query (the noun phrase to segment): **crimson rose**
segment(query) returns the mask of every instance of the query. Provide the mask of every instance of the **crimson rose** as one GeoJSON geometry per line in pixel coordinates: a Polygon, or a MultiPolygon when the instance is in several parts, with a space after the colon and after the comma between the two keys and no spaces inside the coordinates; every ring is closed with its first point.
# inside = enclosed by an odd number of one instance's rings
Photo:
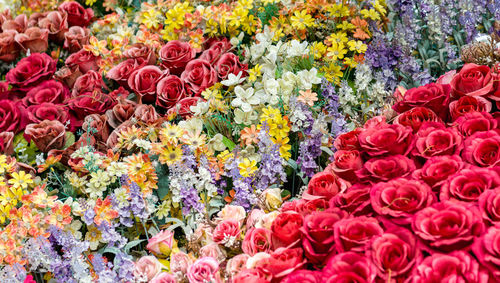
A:
{"type": "Polygon", "coordinates": [[[6,75],[6,82],[13,86],[13,87],[22,91],[28,91],[33,87],[39,85],[43,81],[49,79],[53,75],[56,70],[56,62],[48,55],[44,53],[34,53],[27,57],[23,58],[17,63],[16,67],[10,70],[6,75]]]}

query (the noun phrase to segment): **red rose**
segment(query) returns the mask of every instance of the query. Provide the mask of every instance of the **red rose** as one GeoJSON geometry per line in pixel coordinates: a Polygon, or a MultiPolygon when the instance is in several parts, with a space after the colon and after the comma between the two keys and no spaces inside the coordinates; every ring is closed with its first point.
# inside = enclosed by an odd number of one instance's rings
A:
{"type": "Polygon", "coordinates": [[[360,129],[355,129],[355,130],[342,134],[337,137],[334,142],[334,145],[337,150],[357,150],[361,149],[360,145],[359,144],[358,137],[362,130],[360,129]]]}
{"type": "Polygon", "coordinates": [[[483,132],[488,131],[499,128],[498,121],[490,114],[486,112],[472,112],[465,114],[457,119],[454,123],[461,134],[466,137],[470,136],[477,132],[483,132]]]}
{"type": "Polygon", "coordinates": [[[17,35],[17,31],[13,30],[6,30],[1,33],[0,34],[0,60],[9,63],[15,60],[19,55],[20,49],[17,42],[15,40],[15,36],[17,35]]]}
{"type": "Polygon", "coordinates": [[[239,57],[232,53],[224,53],[217,62],[216,64],[216,68],[218,75],[221,80],[227,79],[228,75],[231,74],[238,75],[240,71],[244,76],[248,67],[246,64],[242,64],[239,59],[239,57]]]}
{"type": "Polygon", "coordinates": [[[422,255],[417,241],[412,232],[402,228],[396,227],[389,230],[385,233],[379,236],[374,237],[367,245],[367,249],[366,253],[376,267],[378,276],[384,282],[390,281],[401,282],[412,270],[417,262],[420,262],[422,255]]]}
{"type": "Polygon", "coordinates": [[[46,29],[49,31],[49,39],[53,40],[57,42],[62,42],[64,39],[64,35],[68,30],[67,14],[57,11],[51,11],[44,17],[38,20],[38,27],[46,29]]]}
{"type": "Polygon", "coordinates": [[[238,273],[232,280],[233,283],[251,283],[255,282],[264,283],[269,283],[271,278],[270,279],[271,275],[265,273],[260,270],[256,269],[247,269],[238,273]]]}
{"type": "Polygon", "coordinates": [[[26,125],[27,121],[25,112],[25,108],[19,103],[14,102],[10,100],[5,99],[0,101],[0,132],[9,131],[13,131],[11,132],[17,133],[23,130],[26,125]]]}
{"type": "Polygon", "coordinates": [[[73,1],[68,1],[70,2],[65,2],[59,5],[58,10],[68,14],[68,22],[69,26],[80,26],[85,27],[89,25],[94,15],[94,11],[90,8],[86,9],[77,2],[73,1]]]}
{"type": "Polygon", "coordinates": [[[108,117],[108,121],[111,127],[116,128],[124,122],[128,120],[134,114],[136,106],[136,103],[132,101],[128,100],[119,99],[118,102],[113,108],[106,111],[106,116],[108,117]]]}
{"type": "Polygon", "coordinates": [[[65,146],[66,138],[65,133],[66,133],[64,125],[60,122],[56,120],[53,121],[45,120],[37,124],[30,124],[26,126],[25,134],[31,138],[36,145],[39,150],[46,153],[50,150],[55,149],[61,149],[65,146]]]}
{"type": "Polygon", "coordinates": [[[395,124],[391,125],[384,123],[376,127],[371,127],[364,130],[358,136],[360,146],[369,156],[379,156],[387,154],[391,155],[398,154],[406,155],[410,151],[413,140],[412,128],[395,124]]]}
{"type": "Polygon", "coordinates": [[[175,40],[170,41],[161,48],[159,52],[159,56],[161,61],[161,65],[165,68],[168,68],[172,74],[179,75],[183,72],[186,66],[189,62],[195,58],[196,52],[191,46],[188,42],[183,42],[175,40]]]}
{"type": "Polygon", "coordinates": [[[491,102],[486,99],[482,97],[464,96],[457,100],[450,102],[449,107],[450,111],[452,120],[454,121],[464,114],[477,111],[478,112],[490,112],[492,107],[491,102]]]}
{"type": "Polygon", "coordinates": [[[142,102],[154,102],[155,98],[156,90],[158,81],[164,74],[166,75],[169,73],[164,73],[161,69],[155,66],[150,65],[139,68],[132,73],[128,79],[128,84],[131,89],[140,97],[142,102]]]}
{"type": "Polygon", "coordinates": [[[281,281],[283,283],[319,283],[323,282],[323,277],[322,273],[318,271],[306,270],[298,270],[289,274],[286,278],[281,281]]]}
{"type": "Polygon", "coordinates": [[[232,245],[237,242],[240,238],[240,225],[238,221],[231,219],[227,220],[222,220],[215,228],[212,233],[214,242],[218,244],[225,245],[232,245]]]}
{"type": "Polygon", "coordinates": [[[187,85],[187,89],[197,96],[201,94],[202,91],[211,86],[217,82],[217,73],[215,69],[211,66],[209,62],[204,60],[196,59],[190,61],[186,66],[185,70],[181,73],[181,78],[187,85]]]}
{"type": "Polygon", "coordinates": [[[168,110],[167,114],[170,115],[173,113],[177,113],[178,114],[184,118],[188,117],[192,115],[192,113],[190,109],[191,106],[195,106],[199,101],[204,101],[202,98],[198,97],[188,97],[181,99],[176,105],[168,110]]]}
{"type": "Polygon", "coordinates": [[[49,79],[53,75],[56,70],[56,62],[48,55],[44,53],[34,53],[27,57],[23,58],[17,63],[16,67],[10,70],[6,75],[6,82],[13,86],[13,87],[22,91],[27,91],[33,87],[39,85],[43,81],[49,79]]]}
{"type": "Polygon", "coordinates": [[[433,111],[428,108],[424,107],[416,107],[400,114],[394,119],[394,124],[399,124],[404,126],[408,126],[412,128],[414,133],[419,130],[423,123],[428,122],[441,122],[441,120],[433,111]]]}
{"type": "Polygon", "coordinates": [[[28,91],[24,99],[23,98],[23,103],[25,106],[34,105],[45,103],[62,104],[66,102],[69,97],[69,90],[66,86],[59,82],[54,80],[49,80],[43,82],[37,86],[28,91]]]}
{"type": "Polygon", "coordinates": [[[178,77],[174,75],[169,75],[171,76],[166,76],[159,80],[157,84],[157,91],[156,89],[157,94],[156,105],[163,108],[169,109],[176,105],[180,100],[186,97],[186,92],[184,82],[178,77]]]}
{"type": "Polygon", "coordinates": [[[373,158],[364,163],[362,169],[356,171],[356,175],[360,180],[374,183],[381,181],[388,181],[395,178],[400,177],[404,177],[412,173],[416,168],[415,162],[407,157],[400,155],[393,155],[395,156],[390,156],[378,158],[373,158]]]}
{"type": "Polygon", "coordinates": [[[426,107],[434,111],[441,119],[446,120],[448,113],[448,109],[442,105],[448,105],[450,97],[451,86],[433,83],[429,84],[407,90],[404,95],[403,100],[394,105],[393,108],[397,113],[402,113],[416,107],[426,107]]]}
{"type": "Polygon", "coordinates": [[[294,271],[300,269],[305,263],[302,253],[303,253],[301,248],[279,248],[271,253],[271,257],[265,258],[257,262],[256,267],[258,269],[265,274],[272,274],[273,281],[280,282],[278,281],[294,271]]]}
{"type": "Polygon", "coordinates": [[[413,172],[412,177],[423,181],[433,188],[437,192],[448,177],[454,174],[466,166],[466,165],[458,155],[449,156],[445,155],[446,156],[436,156],[431,158],[426,161],[422,168],[417,170],[413,172]]]}
{"type": "Polygon", "coordinates": [[[45,120],[57,120],[64,124],[69,120],[69,114],[66,106],[61,105],[57,105],[52,103],[41,103],[41,104],[29,106],[27,109],[27,114],[29,122],[34,123],[39,123],[45,120]]]}
{"type": "Polygon", "coordinates": [[[222,54],[226,52],[231,48],[231,44],[227,42],[220,41],[212,44],[209,49],[205,50],[200,56],[199,59],[202,59],[214,64],[218,61],[222,54]]]}
{"type": "Polygon", "coordinates": [[[268,253],[272,250],[271,233],[270,229],[262,228],[258,228],[252,227],[246,232],[245,237],[242,244],[242,248],[243,252],[251,256],[253,256],[260,252],[264,252],[268,253]]]}
{"type": "Polygon", "coordinates": [[[487,190],[481,194],[478,200],[478,204],[482,217],[487,223],[491,225],[495,225],[500,224],[500,188],[496,188],[491,190],[487,190]]]}
{"type": "Polygon", "coordinates": [[[103,94],[89,93],[83,93],[75,97],[70,100],[69,107],[75,115],[80,122],[84,120],[85,117],[91,114],[103,114],[108,109],[112,108],[115,103],[112,98],[107,95],[103,94]]]}
{"type": "Polygon", "coordinates": [[[360,152],[357,150],[339,150],[334,153],[334,161],[329,166],[334,173],[341,178],[350,182],[353,182],[357,180],[357,175],[356,177],[355,171],[361,169],[363,165],[363,161],[360,152]]]}
{"type": "Polygon", "coordinates": [[[98,62],[101,58],[97,56],[96,56],[91,52],[83,49],[73,54],[72,54],[66,59],[65,64],[71,69],[73,69],[73,67],[78,66],[79,70],[83,73],[85,73],[89,71],[90,70],[98,71],[99,69],[98,62]]]}
{"type": "Polygon", "coordinates": [[[123,53],[124,57],[131,59],[141,59],[148,65],[155,65],[156,63],[156,55],[154,49],[144,44],[140,43],[136,43],[126,48],[128,49],[126,49],[123,53]]]}
{"type": "Polygon", "coordinates": [[[322,282],[329,283],[344,282],[373,283],[377,274],[376,268],[372,262],[366,256],[351,252],[346,252],[337,255],[331,258],[323,269],[324,279],[322,282]]]}
{"type": "Polygon", "coordinates": [[[460,71],[460,72],[455,75],[450,83],[454,95],[459,97],[467,95],[468,96],[487,96],[493,89],[493,79],[492,75],[491,70],[488,66],[481,66],[470,63],[466,63],[460,71]]]}
{"type": "Polygon", "coordinates": [[[106,143],[110,133],[110,130],[108,126],[107,116],[98,114],[91,114],[86,116],[82,125],[82,129],[84,130],[86,135],[91,135],[95,138],[97,142],[106,143]],[[89,129],[91,129],[91,133],[88,132],[89,129]]]}
{"type": "Polygon", "coordinates": [[[370,241],[372,237],[383,234],[383,230],[378,221],[374,218],[363,216],[358,217],[343,219],[335,223],[335,242],[337,251],[340,252],[352,251],[357,252],[364,252],[364,246],[370,241]]]}
{"type": "Polygon", "coordinates": [[[490,167],[497,166],[500,162],[500,135],[496,130],[492,130],[485,132],[478,132],[467,138],[464,143],[465,147],[462,156],[464,160],[472,164],[482,167],[490,167]]]}
{"type": "Polygon", "coordinates": [[[413,274],[405,282],[411,283],[432,282],[456,282],[479,283],[488,283],[488,274],[478,263],[474,258],[464,251],[453,251],[452,253],[446,254],[435,253],[427,257],[418,265],[413,270],[413,274]]]}
{"type": "Polygon", "coordinates": [[[131,74],[135,71],[145,66],[146,66],[147,62],[142,58],[135,59],[128,59],[119,63],[109,70],[107,74],[106,73],[106,78],[111,79],[116,81],[123,86],[128,87],[128,80],[131,74]]]}
{"type": "Polygon", "coordinates": [[[69,68],[65,66],[59,69],[54,75],[57,80],[64,82],[68,87],[72,88],[77,78],[82,75],[82,73],[77,65],[76,65],[71,68],[69,68]]]}
{"type": "Polygon", "coordinates": [[[441,84],[450,84],[451,81],[457,72],[456,70],[451,70],[447,72],[439,77],[436,81],[436,83],[441,84]]]}
{"type": "Polygon", "coordinates": [[[273,246],[274,248],[290,246],[294,246],[297,245],[301,238],[301,233],[299,229],[303,224],[303,215],[290,211],[281,213],[274,219],[271,226],[273,246]]]}
{"type": "Polygon", "coordinates": [[[77,96],[80,94],[88,92],[92,93],[96,92],[100,94],[105,86],[105,84],[100,73],[95,71],[91,70],[76,79],[76,80],[72,90],[72,95],[77,96]]]}
{"type": "Polygon", "coordinates": [[[440,155],[452,155],[457,154],[463,149],[462,137],[455,128],[447,128],[444,124],[435,122],[425,122],[416,134],[416,138],[415,147],[412,153],[416,156],[427,158],[440,155]]]}
{"type": "Polygon", "coordinates": [[[370,215],[372,211],[370,200],[370,187],[366,185],[360,184],[356,184],[348,188],[344,193],[339,194],[330,200],[330,207],[337,207],[348,212],[353,216],[370,215]]]}
{"type": "Polygon", "coordinates": [[[138,104],[135,109],[134,116],[133,116],[135,119],[144,123],[151,124],[157,121],[160,117],[153,106],[152,105],[138,104]]]}
{"type": "Polygon", "coordinates": [[[478,210],[476,206],[452,201],[436,202],[431,206],[423,209],[416,213],[413,219],[412,225],[412,229],[416,235],[420,238],[432,249],[436,249],[448,252],[454,250],[462,249],[470,245],[475,237],[481,234],[483,228],[483,224],[478,210]]]}
{"type": "Polygon", "coordinates": [[[313,176],[309,182],[307,190],[303,193],[303,198],[308,199],[321,198],[330,199],[339,193],[344,191],[349,185],[349,183],[339,178],[335,175],[329,172],[326,171],[317,173],[313,176]]]}
{"type": "MultiPolygon", "coordinates": [[[[316,199],[310,200],[300,199],[296,206],[296,210],[295,211],[299,213],[304,216],[305,216],[317,211],[321,211],[325,210],[329,208],[329,203],[327,200],[320,198],[321,199],[316,199]]],[[[284,211],[283,208],[282,206],[282,211],[284,211]]]]}
{"type": "Polygon", "coordinates": [[[49,31],[46,29],[41,29],[37,27],[30,27],[23,32],[25,33],[17,34],[15,37],[16,42],[22,47],[25,52],[29,51],[38,53],[47,51],[48,45],[48,39],[49,31]]]}
{"type": "Polygon", "coordinates": [[[483,192],[500,186],[500,177],[495,170],[483,168],[473,168],[469,169],[464,169],[449,177],[441,189],[440,196],[441,201],[453,199],[468,202],[475,202],[483,192]]]}
{"type": "Polygon", "coordinates": [[[334,224],[341,219],[345,218],[348,214],[338,209],[334,209],[327,211],[318,211],[306,216],[304,219],[304,224],[300,229],[303,235],[302,246],[306,256],[312,264],[322,264],[335,250],[334,224]]]}
{"type": "Polygon", "coordinates": [[[70,27],[68,31],[64,33],[64,43],[63,48],[67,50],[71,53],[76,52],[82,49],[84,45],[90,44],[89,43],[90,35],[90,31],[88,28],[77,26],[72,26],[74,27],[70,27]]]}
{"type": "Polygon", "coordinates": [[[12,132],[1,132],[0,135],[0,153],[7,155],[13,155],[14,153],[14,143],[13,145],[14,133],[12,132]]]}
{"type": "Polygon", "coordinates": [[[421,181],[415,180],[410,180],[403,178],[398,178],[387,182],[383,182],[375,184],[370,191],[372,209],[380,215],[389,217],[394,222],[400,225],[403,225],[411,223],[413,215],[417,212],[435,202],[436,198],[431,189],[428,185],[421,181]]]}
{"type": "Polygon", "coordinates": [[[486,233],[481,236],[482,237],[476,239],[472,247],[472,249],[477,258],[478,258],[479,262],[489,270],[493,276],[495,282],[500,282],[500,226],[495,226],[489,228],[486,233]]]}

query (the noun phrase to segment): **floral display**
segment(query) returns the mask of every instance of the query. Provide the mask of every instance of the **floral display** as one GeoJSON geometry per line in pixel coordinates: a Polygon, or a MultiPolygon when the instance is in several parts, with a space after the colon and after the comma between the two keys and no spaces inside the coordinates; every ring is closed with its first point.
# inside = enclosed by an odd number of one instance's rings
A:
{"type": "Polygon", "coordinates": [[[500,129],[497,111],[500,99],[500,26],[498,1],[485,1],[476,13],[471,2],[401,1],[250,0],[222,1],[138,0],[34,1],[15,0],[0,3],[0,126],[0,282],[315,282],[497,282],[500,278],[497,247],[500,192],[500,129]]]}

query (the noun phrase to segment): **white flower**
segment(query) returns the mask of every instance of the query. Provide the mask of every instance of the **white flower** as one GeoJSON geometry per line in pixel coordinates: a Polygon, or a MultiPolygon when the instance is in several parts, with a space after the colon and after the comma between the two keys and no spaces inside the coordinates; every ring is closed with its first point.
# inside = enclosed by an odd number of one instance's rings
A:
{"type": "Polygon", "coordinates": [[[254,111],[245,112],[238,108],[234,110],[234,121],[238,124],[250,125],[258,118],[258,114],[254,111]]]}
{"type": "Polygon", "coordinates": [[[211,146],[214,151],[223,151],[226,149],[226,145],[223,142],[223,135],[219,133],[218,133],[208,142],[209,146],[211,146]]]}
{"type": "Polygon", "coordinates": [[[237,97],[232,101],[231,105],[234,107],[239,107],[245,112],[249,112],[253,110],[252,105],[258,105],[260,102],[259,98],[255,95],[254,94],[254,89],[251,87],[247,89],[246,90],[239,86],[236,86],[234,90],[235,93],[237,97]]]}
{"type": "Polygon", "coordinates": [[[288,49],[286,53],[286,58],[297,57],[301,57],[308,54],[308,50],[307,45],[308,47],[308,42],[304,40],[301,44],[298,40],[293,39],[289,44],[288,49]]]}
{"type": "Polygon", "coordinates": [[[272,45],[268,46],[267,50],[268,52],[266,56],[265,56],[271,63],[275,64],[279,54],[280,54],[281,48],[283,44],[280,40],[276,45],[272,45]]]}
{"type": "Polygon", "coordinates": [[[209,104],[210,103],[201,101],[194,105],[190,106],[190,111],[194,113],[194,116],[200,116],[208,112],[209,108],[209,104]]]}
{"type": "Polygon", "coordinates": [[[147,150],[151,149],[152,146],[150,141],[149,141],[142,139],[134,139],[133,142],[133,144],[140,148],[147,150]]]}
{"type": "Polygon", "coordinates": [[[197,118],[192,118],[188,120],[184,120],[182,121],[177,125],[186,131],[194,135],[198,135],[202,132],[203,126],[203,122],[201,119],[197,118]]]}
{"type": "Polygon", "coordinates": [[[237,36],[239,37],[233,37],[230,39],[230,43],[235,47],[239,45],[242,40],[243,40],[244,34],[243,32],[239,32],[241,33],[237,36]]]}
{"type": "Polygon", "coordinates": [[[313,67],[309,71],[305,70],[300,71],[297,73],[298,81],[302,88],[308,90],[306,89],[311,89],[313,84],[317,84],[321,83],[321,78],[318,77],[318,73],[317,69],[313,67]]]}
{"type": "Polygon", "coordinates": [[[237,75],[235,75],[231,73],[228,76],[226,80],[221,81],[221,83],[225,86],[231,86],[240,84],[246,80],[246,77],[242,78],[241,77],[243,73],[241,70],[237,75]]]}
{"type": "Polygon", "coordinates": [[[256,34],[256,38],[260,43],[265,42],[272,42],[272,40],[274,36],[274,32],[271,32],[270,28],[266,25],[263,30],[263,32],[256,34]]]}
{"type": "Polygon", "coordinates": [[[279,91],[280,87],[278,81],[273,78],[265,78],[263,82],[263,86],[266,93],[272,95],[277,95],[279,91]]]}
{"type": "Polygon", "coordinates": [[[128,168],[128,166],[123,162],[116,162],[114,161],[110,163],[110,164],[106,169],[109,175],[112,176],[120,177],[123,175],[127,174],[128,168]]]}

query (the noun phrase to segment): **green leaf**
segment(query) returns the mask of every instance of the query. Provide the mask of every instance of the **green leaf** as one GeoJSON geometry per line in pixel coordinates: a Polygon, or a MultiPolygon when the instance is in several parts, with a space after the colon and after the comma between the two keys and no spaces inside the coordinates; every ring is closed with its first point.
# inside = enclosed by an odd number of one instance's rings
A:
{"type": "Polygon", "coordinates": [[[296,162],[292,159],[290,159],[289,158],[288,163],[294,170],[298,170],[298,166],[296,162]]]}
{"type": "Polygon", "coordinates": [[[66,142],[63,148],[64,149],[68,148],[69,147],[75,143],[75,135],[71,132],[67,131],[65,135],[66,135],[66,142]]]}
{"type": "Polygon", "coordinates": [[[223,140],[224,146],[225,144],[228,148],[230,152],[231,151],[234,149],[235,145],[236,144],[227,138],[228,137],[223,136],[223,140]]]}
{"type": "Polygon", "coordinates": [[[168,174],[163,174],[165,175],[159,175],[158,181],[157,185],[158,187],[156,191],[157,195],[158,195],[159,199],[164,200],[164,198],[168,195],[169,191],[169,179],[168,174]]]}
{"type": "Polygon", "coordinates": [[[102,254],[107,253],[111,253],[115,255],[121,251],[118,248],[114,247],[107,247],[103,249],[101,249],[100,253],[102,254]]]}
{"type": "Polygon", "coordinates": [[[135,240],[128,243],[124,246],[124,252],[128,254],[129,254],[130,249],[136,246],[145,241],[145,239],[138,239],[140,240],[135,240]]]}

